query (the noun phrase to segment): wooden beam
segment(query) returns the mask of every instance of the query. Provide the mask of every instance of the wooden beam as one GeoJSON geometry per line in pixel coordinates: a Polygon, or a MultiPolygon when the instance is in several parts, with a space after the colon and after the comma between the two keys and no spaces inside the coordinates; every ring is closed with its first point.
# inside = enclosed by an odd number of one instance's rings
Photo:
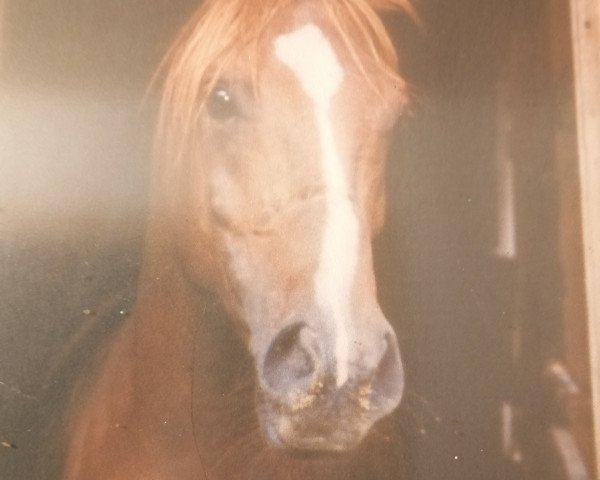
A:
{"type": "Polygon", "coordinates": [[[576,110],[577,119],[579,162],[581,185],[586,289],[590,347],[590,362],[592,381],[592,398],[594,413],[596,472],[600,472],[600,2],[596,0],[570,0],[575,78],[576,110]]]}

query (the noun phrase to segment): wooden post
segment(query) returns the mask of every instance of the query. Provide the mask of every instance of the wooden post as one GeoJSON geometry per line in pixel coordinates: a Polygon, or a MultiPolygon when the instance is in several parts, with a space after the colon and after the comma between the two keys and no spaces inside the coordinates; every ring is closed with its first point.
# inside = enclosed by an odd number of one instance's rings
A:
{"type": "Polygon", "coordinates": [[[590,363],[592,379],[592,398],[594,413],[596,472],[600,474],[600,2],[596,0],[570,0],[574,66],[579,160],[582,202],[584,254],[590,350],[590,363]]]}

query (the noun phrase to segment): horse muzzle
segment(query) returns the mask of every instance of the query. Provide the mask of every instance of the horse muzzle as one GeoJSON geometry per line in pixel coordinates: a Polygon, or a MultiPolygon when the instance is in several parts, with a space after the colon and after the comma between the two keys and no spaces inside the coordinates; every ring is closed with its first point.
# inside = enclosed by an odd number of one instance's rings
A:
{"type": "Polygon", "coordinates": [[[396,336],[382,315],[383,322],[369,323],[369,331],[357,336],[351,343],[349,374],[342,385],[336,377],[336,357],[331,353],[333,341],[316,326],[300,321],[293,322],[283,329],[272,339],[258,368],[259,381],[257,406],[264,433],[273,446],[291,451],[308,452],[342,452],[350,450],[358,445],[377,421],[393,412],[401,400],[404,388],[404,375],[396,336]]]}

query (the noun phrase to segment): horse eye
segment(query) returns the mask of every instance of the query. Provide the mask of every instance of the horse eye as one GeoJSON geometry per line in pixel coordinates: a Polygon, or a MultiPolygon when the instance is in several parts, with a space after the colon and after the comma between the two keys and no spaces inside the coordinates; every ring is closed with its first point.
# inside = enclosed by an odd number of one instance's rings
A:
{"type": "Polygon", "coordinates": [[[232,95],[229,90],[222,86],[217,86],[210,94],[207,104],[207,111],[212,118],[223,121],[239,115],[239,109],[232,95]]]}

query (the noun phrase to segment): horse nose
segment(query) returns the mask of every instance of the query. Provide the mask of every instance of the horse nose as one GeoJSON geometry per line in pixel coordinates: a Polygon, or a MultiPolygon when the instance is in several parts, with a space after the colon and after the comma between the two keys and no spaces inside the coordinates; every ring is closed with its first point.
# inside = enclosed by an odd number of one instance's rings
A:
{"type": "Polygon", "coordinates": [[[400,403],[404,387],[404,375],[397,340],[394,332],[385,319],[370,316],[369,321],[356,326],[355,333],[348,343],[348,355],[347,376],[344,382],[339,382],[335,375],[339,372],[339,358],[335,356],[334,339],[330,338],[326,328],[318,321],[297,321],[298,317],[271,338],[257,370],[260,383],[260,413],[265,433],[273,446],[301,451],[347,451],[358,445],[367,434],[374,423],[391,413],[400,403]]]}
{"type": "Polygon", "coordinates": [[[311,389],[316,381],[317,373],[320,369],[320,350],[315,333],[304,323],[298,322],[283,329],[273,340],[265,356],[262,372],[263,381],[271,393],[277,396],[306,393],[311,389]]]}
{"type": "Polygon", "coordinates": [[[381,417],[386,415],[393,411],[399,404],[402,398],[404,389],[404,374],[396,335],[393,331],[389,331],[384,336],[382,344],[382,353],[376,366],[370,374],[365,391],[368,392],[368,405],[373,412],[377,412],[377,417],[381,417]]]}
{"type": "MultiPolygon", "coordinates": [[[[298,395],[308,394],[324,382],[333,383],[332,373],[335,369],[330,355],[323,351],[322,339],[316,330],[304,322],[295,322],[281,330],[271,342],[267,350],[260,373],[263,385],[270,394],[283,400],[289,400],[298,395]]],[[[364,335],[364,342],[355,342],[362,346],[353,353],[355,368],[347,387],[352,391],[359,386],[373,415],[383,416],[395,409],[401,401],[404,388],[404,374],[397,340],[394,331],[390,328],[376,335],[364,335]]]]}

